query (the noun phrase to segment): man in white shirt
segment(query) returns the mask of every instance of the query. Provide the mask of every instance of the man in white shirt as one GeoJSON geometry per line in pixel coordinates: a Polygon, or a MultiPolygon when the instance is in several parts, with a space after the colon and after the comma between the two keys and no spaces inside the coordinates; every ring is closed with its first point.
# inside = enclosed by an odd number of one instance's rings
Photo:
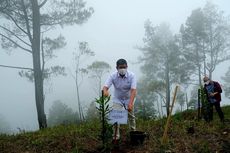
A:
{"type": "MultiPolygon", "coordinates": [[[[134,104],[136,93],[136,79],[134,73],[127,71],[128,66],[126,60],[124,59],[119,59],[116,63],[116,67],[117,71],[111,74],[108,78],[103,88],[104,96],[109,96],[109,89],[113,84],[114,88],[114,94],[112,98],[113,102],[113,109],[118,110],[126,109],[128,110],[128,114],[129,126],[132,131],[136,131],[136,126],[134,112],[134,104]]],[[[118,127],[114,127],[113,134],[113,140],[117,140],[121,138],[120,137],[119,125],[116,126],[118,127]]]]}

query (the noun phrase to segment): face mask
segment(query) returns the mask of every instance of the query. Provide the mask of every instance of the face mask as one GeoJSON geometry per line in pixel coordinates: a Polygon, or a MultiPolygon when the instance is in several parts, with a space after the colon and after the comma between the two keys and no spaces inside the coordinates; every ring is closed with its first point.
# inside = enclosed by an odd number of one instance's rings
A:
{"type": "Polygon", "coordinates": [[[118,69],[118,73],[121,75],[125,75],[127,71],[127,69],[125,68],[121,68],[123,69],[118,69]]]}
{"type": "Polygon", "coordinates": [[[203,83],[206,84],[204,85],[208,85],[210,82],[209,80],[203,83]]]}

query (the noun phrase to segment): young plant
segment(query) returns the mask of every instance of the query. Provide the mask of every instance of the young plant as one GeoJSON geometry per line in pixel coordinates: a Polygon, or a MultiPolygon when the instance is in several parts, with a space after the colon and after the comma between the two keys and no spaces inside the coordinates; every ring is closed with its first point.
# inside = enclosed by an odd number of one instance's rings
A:
{"type": "Polygon", "coordinates": [[[103,90],[102,92],[102,96],[98,99],[96,99],[96,102],[99,106],[97,108],[99,112],[100,116],[101,126],[102,126],[100,138],[101,138],[103,146],[103,150],[105,151],[109,149],[110,148],[110,144],[112,137],[112,125],[109,125],[108,121],[109,119],[108,120],[108,115],[110,111],[109,104],[108,104],[110,99],[110,95],[109,97],[105,97],[103,93],[103,90]]]}
{"type": "Polygon", "coordinates": [[[209,109],[210,106],[208,101],[207,96],[205,92],[204,87],[201,86],[200,89],[200,93],[199,97],[200,95],[201,105],[202,103],[202,108],[201,113],[205,120],[208,121],[209,121],[209,114],[208,116],[209,112],[210,107],[209,109]]]}

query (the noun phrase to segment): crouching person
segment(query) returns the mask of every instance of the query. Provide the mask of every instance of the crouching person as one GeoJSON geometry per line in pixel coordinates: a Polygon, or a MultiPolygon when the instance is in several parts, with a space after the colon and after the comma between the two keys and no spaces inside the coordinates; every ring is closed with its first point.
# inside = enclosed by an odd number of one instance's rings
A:
{"type": "MultiPolygon", "coordinates": [[[[123,110],[124,108],[128,110],[128,118],[129,126],[130,130],[134,131],[136,130],[136,126],[134,112],[134,104],[136,93],[136,79],[134,73],[131,72],[127,70],[128,66],[126,60],[124,59],[119,59],[116,63],[116,67],[117,71],[111,74],[106,81],[104,86],[103,89],[104,96],[109,96],[109,89],[113,84],[114,88],[114,93],[112,98],[113,104],[113,109],[116,110],[123,110]]],[[[119,128],[120,126],[119,124],[115,124],[113,128],[113,140],[116,143],[114,140],[119,140],[120,138],[120,132],[119,128]]]]}

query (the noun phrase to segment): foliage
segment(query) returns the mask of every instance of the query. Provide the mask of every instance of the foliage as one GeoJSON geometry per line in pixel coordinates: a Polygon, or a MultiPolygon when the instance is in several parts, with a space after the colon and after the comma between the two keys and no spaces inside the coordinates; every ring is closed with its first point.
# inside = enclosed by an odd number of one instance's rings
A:
{"type": "Polygon", "coordinates": [[[137,89],[138,93],[136,98],[135,105],[135,116],[138,118],[146,120],[151,119],[155,119],[156,117],[155,103],[157,100],[157,94],[151,90],[148,90],[148,86],[150,88],[151,85],[157,88],[158,87],[152,84],[154,83],[150,82],[149,82],[147,87],[147,84],[144,84],[143,80],[141,80],[138,82],[137,89]]]}
{"type": "Polygon", "coordinates": [[[195,66],[196,70],[198,70],[199,83],[201,86],[201,69],[203,66],[203,75],[206,75],[206,69],[209,73],[209,77],[212,78],[212,74],[218,64],[230,59],[230,54],[226,51],[230,48],[229,44],[230,39],[229,34],[230,30],[229,25],[229,19],[223,15],[223,11],[219,10],[216,5],[212,4],[211,2],[207,2],[204,8],[199,8],[192,11],[191,15],[187,18],[185,26],[182,24],[180,31],[182,38],[182,44],[184,51],[184,55],[188,62],[195,66]]]}
{"type": "MultiPolygon", "coordinates": [[[[184,58],[181,53],[181,50],[179,45],[179,41],[176,36],[174,36],[170,30],[169,25],[165,23],[163,23],[158,26],[153,27],[152,23],[148,19],[145,23],[145,36],[143,40],[145,44],[144,47],[138,48],[142,51],[143,55],[139,60],[144,63],[141,69],[145,76],[147,82],[159,82],[164,84],[164,86],[158,86],[162,87],[165,92],[166,108],[168,115],[169,111],[170,99],[171,87],[173,83],[184,83],[188,80],[189,76],[189,70],[186,66],[186,62],[184,58]],[[187,71],[183,71],[186,67],[187,71]]],[[[159,93],[163,90],[154,90],[159,93]]]]}
{"type": "Polygon", "coordinates": [[[57,125],[64,124],[64,125],[78,122],[78,120],[79,120],[77,116],[79,115],[73,111],[72,108],[69,107],[65,104],[58,100],[56,101],[54,101],[54,102],[50,109],[49,108],[48,123],[49,126],[53,126],[57,125]]]}
{"type": "Polygon", "coordinates": [[[154,119],[156,118],[156,111],[154,107],[154,103],[151,101],[147,101],[146,103],[144,99],[142,102],[137,102],[135,105],[135,117],[145,120],[154,119]]]}
{"type": "MultiPolygon", "coordinates": [[[[42,40],[41,46],[42,48],[42,55],[41,53],[42,61],[42,68],[43,80],[47,80],[48,81],[52,77],[56,77],[62,75],[62,76],[66,76],[65,67],[57,65],[55,66],[51,66],[47,68],[46,63],[53,59],[57,57],[54,51],[58,50],[66,46],[65,38],[61,35],[54,39],[52,39],[47,37],[43,39],[42,40]]],[[[33,82],[34,80],[34,72],[30,70],[21,70],[20,72],[19,70],[19,75],[26,78],[30,81],[33,82]]]]}
{"type": "Polygon", "coordinates": [[[88,108],[86,115],[86,119],[90,121],[97,119],[99,119],[99,113],[96,106],[96,104],[93,100],[93,102],[91,102],[88,108]]]}
{"type": "Polygon", "coordinates": [[[225,96],[229,98],[230,98],[230,67],[229,67],[227,72],[226,72],[224,77],[221,78],[223,79],[225,83],[223,89],[224,87],[225,96]]]}
{"type": "Polygon", "coordinates": [[[107,63],[103,61],[94,61],[92,64],[87,67],[87,72],[88,70],[89,76],[90,78],[94,79],[94,83],[96,78],[96,91],[98,94],[99,95],[100,95],[101,87],[102,79],[103,75],[109,72],[111,68],[111,66],[107,63]]]}
{"type": "Polygon", "coordinates": [[[214,70],[215,70],[217,65],[225,61],[230,59],[230,53],[228,52],[230,45],[230,35],[229,37],[230,32],[229,19],[228,17],[224,15],[223,11],[218,9],[217,5],[214,4],[208,1],[203,9],[203,10],[205,18],[205,32],[207,37],[206,48],[205,47],[206,53],[206,59],[207,63],[206,68],[207,69],[209,73],[209,77],[212,78],[212,74],[214,70]]]}
{"type": "Polygon", "coordinates": [[[110,99],[110,96],[108,97],[103,96],[103,90],[102,92],[102,96],[98,99],[96,99],[96,102],[99,106],[97,108],[99,112],[101,125],[101,133],[100,137],[102,141],[103,149],[102,153],[103,152],[109,151],[107,150],[110,149],[110,143],[112,139],[112,126],[108,124],[108,115],[110,111],[109,105],[108,103],[110,99]]]}
{"type": "Polygon", "coordinates": [[[180,31],[182,39],[183,54],[189,66],[190,65],[191,69],[195,71],[196,69],[198,72],[198,77],[200,85],[201,83],[201,65],[204,59],[204,49],[203,45],[205,40],[204,23],[204,17],[203,13],[201,9],[196,9],[192,11],[191,15],[187,18],[185,26],[183,25],[181,26],[180,31]]]}
{"type": "Polygon", "coordinates": [[[199,97],[200,95],[201,107],[201,113],[203,114],[201,114],[203,118],[207,121],[211,120],[209,118],[209,116],[210,104],[209,104],[206,93],[205,94],[205,90],[203,86],[201,86],[199,90],[200,90],[200,94],[199,97]]]}

